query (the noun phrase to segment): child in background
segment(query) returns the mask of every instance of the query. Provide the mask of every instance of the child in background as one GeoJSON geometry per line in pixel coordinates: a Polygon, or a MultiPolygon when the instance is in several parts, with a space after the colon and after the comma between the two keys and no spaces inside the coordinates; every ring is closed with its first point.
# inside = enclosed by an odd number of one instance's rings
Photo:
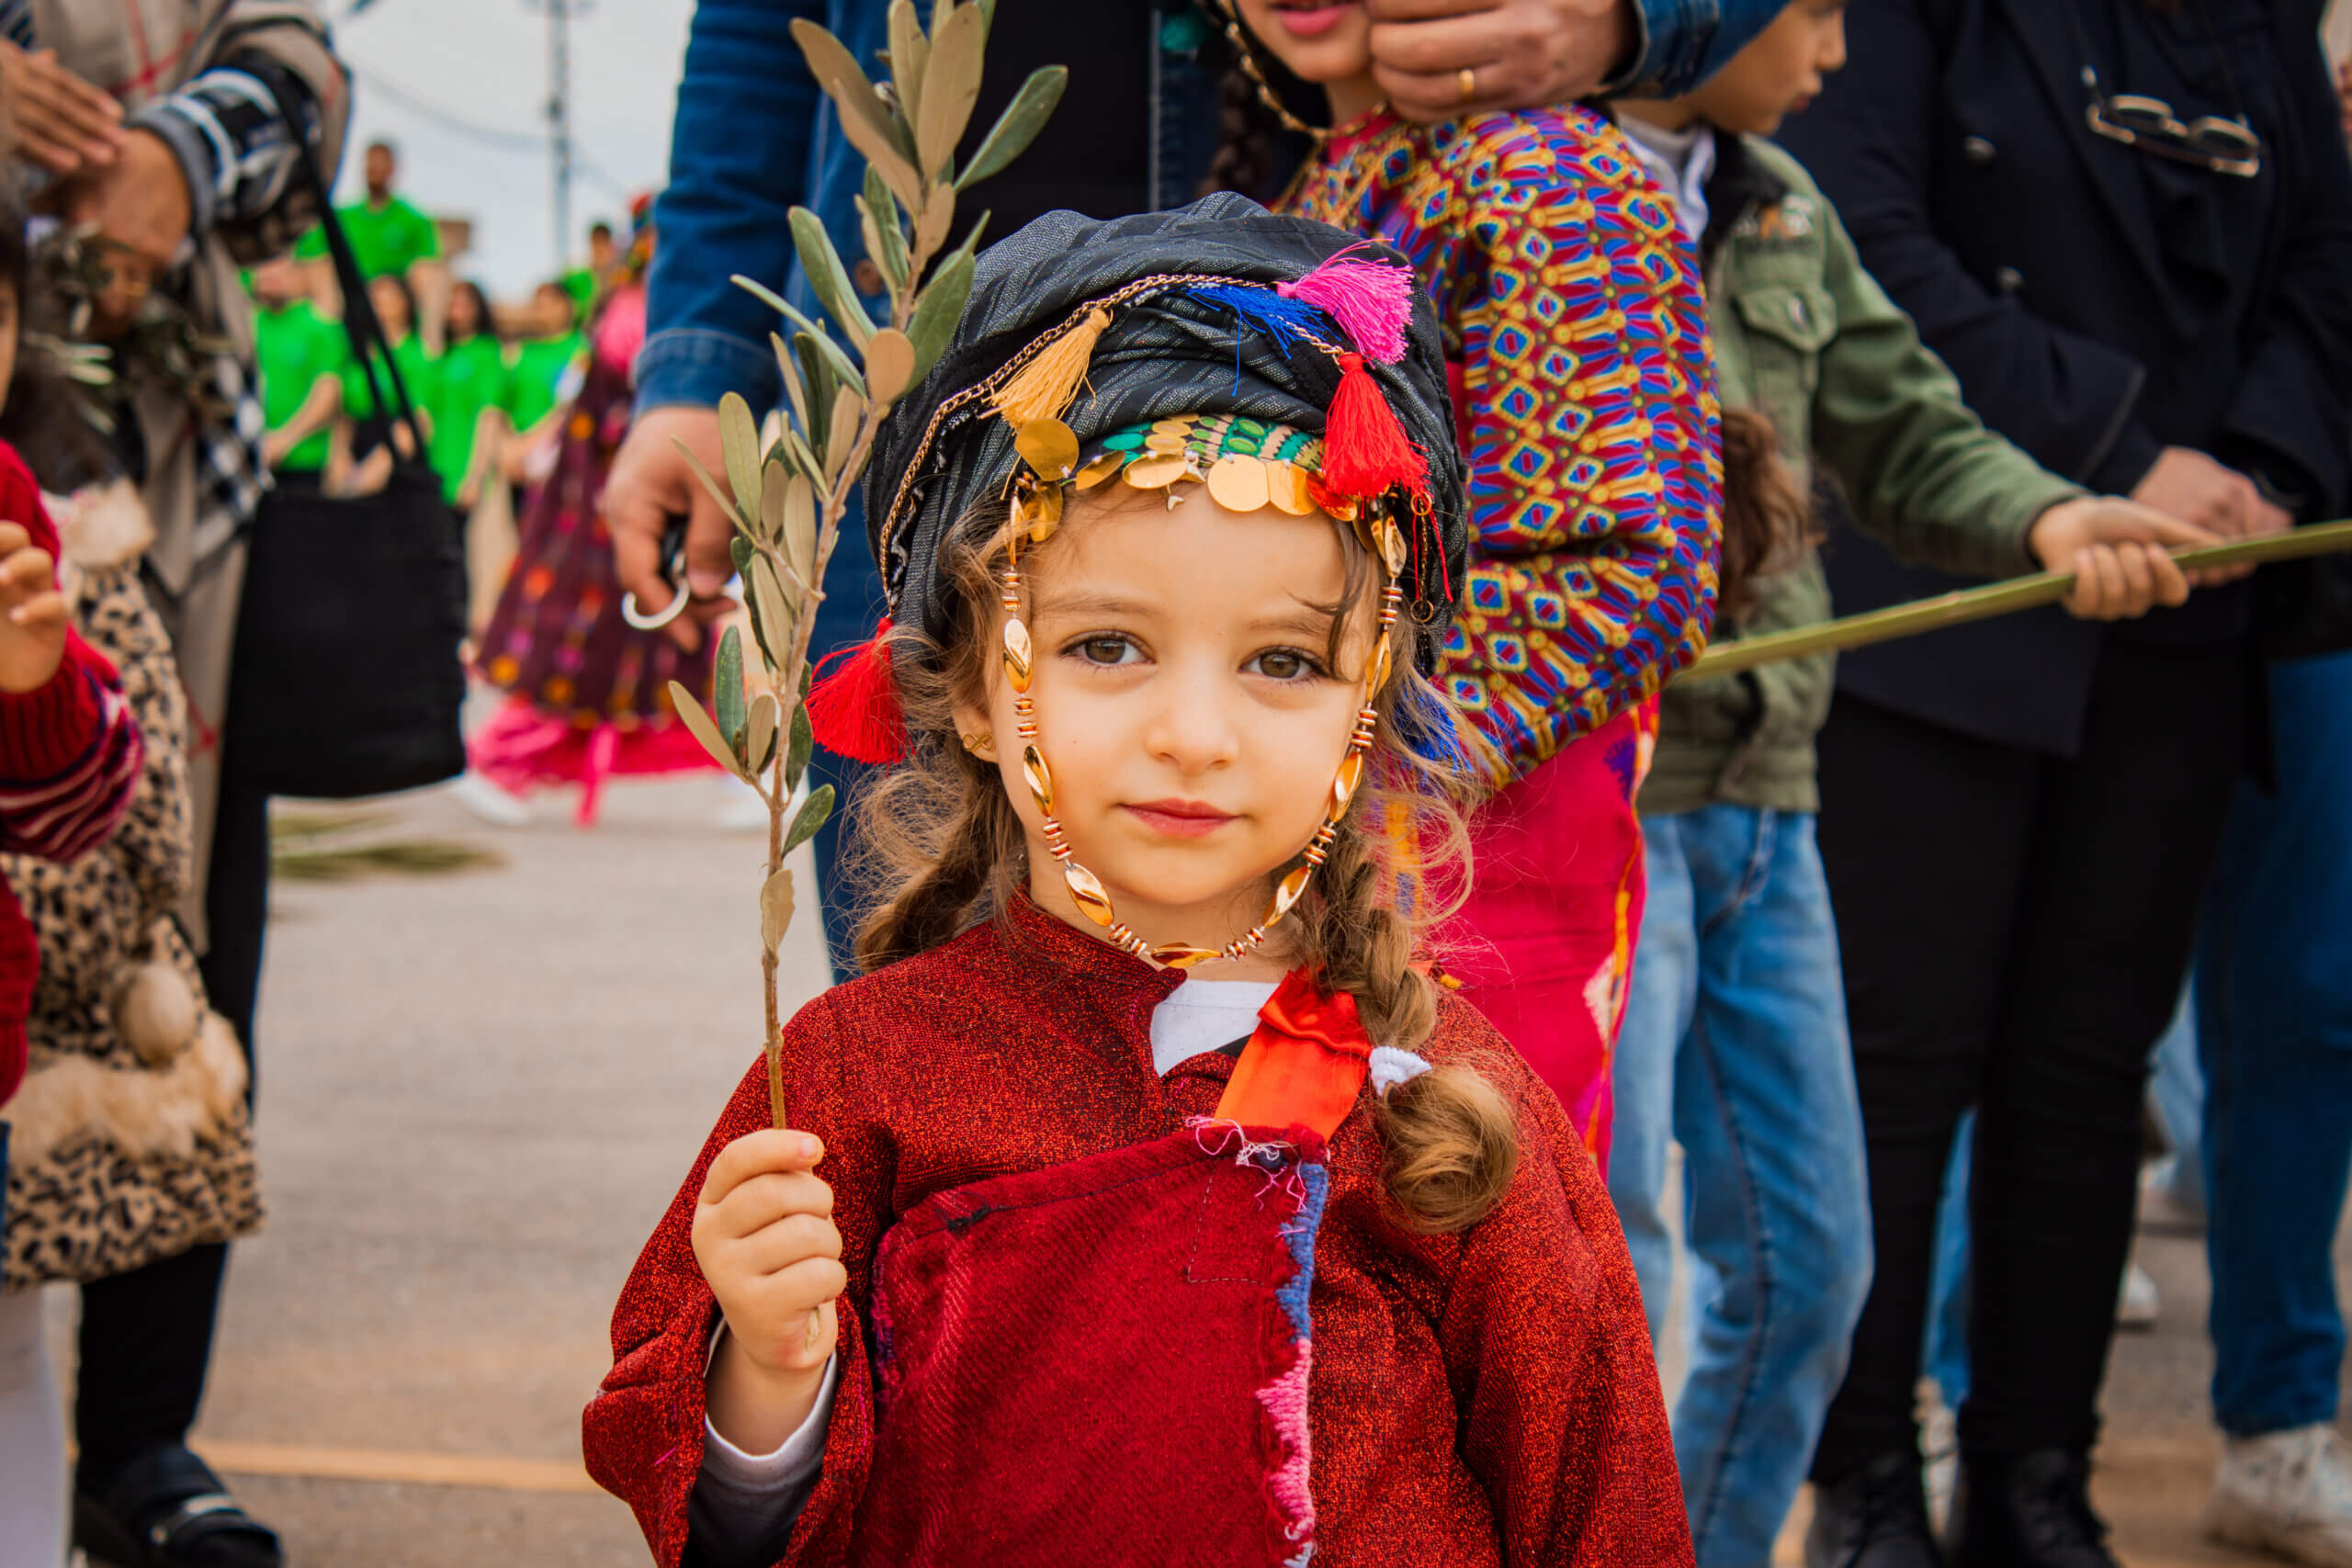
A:
{"type": "MultiPolygon", "coordinates": [[[[1679,680],[1664,693],[1657,754],[1640,800],[1650,891],[1616,1064],[1617,1145],[1608,1177],[1641,1279],[1654,1337],[1666,1322],[1675,1259],[1664,1207],[1669,1137],[1682,1145],[1685,1242],[1694,1260],[1691,1370],[1675,1412],[1674,1437],[1700,1568],[1742,1568],[1769,1560],[1839,1380],[1871,1274],[1869,1193],[1834,922],[1816,845],[1814,739],[1829,708],[1834,656],[1819,655],[1713,680],[1679,680]]],[[[2161,547],[2202,541],[2202,533],[2123,501],[2090,497],[1979,424],[1950,373],[1860,265],[1837,213],[1794,159],[1764,139],[1844,63],[1843,0],[1794,0],[1716,75],[1681,98],[1620,103],[1623,128],[1701,249],[1727,432],[1763,429],[1762,461],[1726,459],[1726,511],[1769,517],[1746,589],[1718,604],[1716,640],[1809,626],[1832,614],[1804,505],[1815,471],[1840,487],[1857,524],[1918,561],[1990,578],[2055,569],[2082,575],[2069,609],[2109,619],[2181,601],[2188,586],[2161,547]]],[[[1850,1563],[1860,1519],[1849,1495],[1823,1493],[1815,1517],[1816,1562],[1850,1563]]],[[[1917,1464],[1894,1495],[1917,1507],[1917,1464]]]]}
{"type": "Polygon", "coordinates": [[[254,319],[256,355],[266,429],[262,454],[274,477],[281,482],[318,485],[329,462],[333,429],[344,408],[343,370],[351,358],[344,324],[322,318],[307,295],[307,277],[300,263],[280,256],[253,269],[251,289],[257,308],[254,319]]]}
{"type": "Polygon", "coordinates": [[[1182,210],[1100,223],[1056,212],[982,254],[958,336],[886,423],[866,486],[866,518],[895,623],[811,700],[821,740],[901,761],[867,796],[860,824],[888,877],[858,953],[867,973],[808,1003],[784,1032],[781,1098],[794,1131],[773,1129],[766,1070],[754,1064],[640,1261],[615,1315],[616,1367],[585,1419],[590,1472],[631,1502],[658,1557],[729,1563],[1464,1562],[1634,1565],[1688,1562],[1653,1364],[1602,1188],[1553,1095],[1421,962],[1474,778],[1430,669],[1468,544],[1435,321],[1394,253],[1224,195],[1182,210]]]}
{"type": "Polygon", "coordinates": [[[462,279],[454,285],[446,319],[445,347],[435,370],[431,461],[444,481],[446,497],[462,511],[471,510],[480,490],[487,446],[481,438],[486,416],[508,414],[514,397],[514,380],[484,294],[477,283],[462,279]]]}
{"type": "MultiPolygon", "coordinates": [[[[1387,110],[1371,72],[1369,8],[1224,0],[1259,45],[1328,98],[1332,127],[1284,199],[1285,209],[1389,242],[1411,258],[1442,320],[1468,480],[1474,547],[1459,618],[1440,659],[1444,687],[1502,758],[1476,826],[1480,878],[1463,910],[1448,970],[1559,1096],[1604,1169],[1611,1118],[1609,1065],[1642,912],[1641,840],[1632,805],[1655,727],[1654,694],[1703,646],[1716,582],[1717,424],[1703,302],[1692,252],[1628,147],[1600,114],[1577,107],[1483,115],[1455,126],[1418,127],[1387,110]]],[[[1243,69],[1263,73],[1233,28],[1243,69]]]]}
{"type": "MultiPolygon", "coordinates": [[[[35,480],[13,447],[0,441],[0,854],[62,864],[81,859],[115,829],[141,781],[144,756],[141,735],[114,665],[74,629],[56,570],[62,545],[35,480]]],[[[0,1568],[56,1568],[65,1555],[65,1446],[58,1393],[44,1341],[40,1292],[10,1278],[0,1288],[0,1568]]],[[[0,886],[0,1235],[6,1234],[11,1100],[25,1079],[29,1052],[28,1027],[40,972],[40,938],[12,887],[0,886]]],[[[0,215],[0,404],[15,378],[25,265],[22,215],[10,209],[0,215]]]]}
{"type": "MultiPolygon", "coordinates": [[[[395,449],[406,459],[425,456],[410,450],[412,434],[397,416],[400,400],[380,350],[372,371],[346,355],[341,373],[344,389],[343,420],[336,425],[328,465],[328,489],[338,493],[363,494],[380,490],[392,472],[395,449]]],[[[392,273],[374,276],[368,285],[368,298],[390,349],[389,361],[417,418],[420,434],[429,446],[434,437],[434,410],[438,395],[438,364],[428,354],[418,326],[415,296],[406,278],[392,273]]]]}

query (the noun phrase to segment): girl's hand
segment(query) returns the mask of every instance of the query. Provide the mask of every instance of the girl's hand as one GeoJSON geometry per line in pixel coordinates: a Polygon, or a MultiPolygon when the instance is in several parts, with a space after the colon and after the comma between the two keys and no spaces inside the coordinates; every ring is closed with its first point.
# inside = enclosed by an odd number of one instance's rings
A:
{"type": "Polygon", "coordinates": [[[2185,602],[2191,584],[2169,554],[2170,549],[2219,543],[2213,534],[2164,513],[2120,498],[2084,497],[2052,507],[2037,517],[2028,535],[2028,547],[2047,570],[2075,573],[2078,581],[2064,602],[2069,613],[2083,619],[2109,620],[2139,617],[2156,604],[2177,605],[2185,602]]]}
{"type": "Polygon", "coordinates": [[[707,1380],[707,1404],[712,1424],[731,1442],[750,1452],[771,1452],[801,1426],[814,1404],[838,1335],[837,1300],[847,1285],[830,1186],[812,1173],[824,1153],[816,1137],[789,1130],[763,1130],[733,1141],[713,1161],[699,1198],[690,1234],[696,1259],[724,1314],[728,1331],[707,1380]]]}
{"type": "Polygon", "coordinates": [[[21,694],[36,691],[54,677],[62,660],[68,627],[67,604],[55,585],[55,563],[49,552],[30,547],[28,531],[19,524],[0,522],[0,692],[21,694]]]}

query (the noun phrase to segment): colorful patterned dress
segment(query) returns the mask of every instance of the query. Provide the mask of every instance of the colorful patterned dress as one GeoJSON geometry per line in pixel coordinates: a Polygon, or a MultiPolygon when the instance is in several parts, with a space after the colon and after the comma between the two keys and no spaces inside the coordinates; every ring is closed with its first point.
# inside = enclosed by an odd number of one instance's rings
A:
{"type": "Polygon", "coordinates": [[[1605,1161],[1610,1115],[1607,1075],[1642,909],[1641,839],[1631,804],[1655,740],[1657,690],[1704,647],[1714,595],[1720,482],[1718,417],[1702,276],[1672,209],[1612,126],[1595,111],[1575,108],[1490,115],[1435,129],[1407,124],[1384,109],[1335,133],[1295,184],[1284,209],[1385,240],[1411,257],[1443,321],[1455,375],[1457,432],[1469,464],[1473,565],[1441,665],[1447,690],[1504,758],[1499,793],[1474,827],[1479,863],[1453,968],[1479,1005],[1558,1094],[1596,1157],[1605,1161]]]}
{"type": "Polygon", "coordinates": [[[710,682],[710,649],[686,655],[663,633],[637,631],[623,622],[610,534],[600,506],[613,457],[628,427],[632,403],[628,368],[644,333],[643,286],[633,284],[611,296],[599,321],[583,380],[569,409],[554,472],[529,501],[517,555],[477,655],[478,673],[513,696],[468,744],[472,768],[511,794],[564,783],[582,786],[579,819],[593,823],[605,777],[715,769],[716,765],[676,718],[666,686],[673,679],[703,694],[710,682]]]}

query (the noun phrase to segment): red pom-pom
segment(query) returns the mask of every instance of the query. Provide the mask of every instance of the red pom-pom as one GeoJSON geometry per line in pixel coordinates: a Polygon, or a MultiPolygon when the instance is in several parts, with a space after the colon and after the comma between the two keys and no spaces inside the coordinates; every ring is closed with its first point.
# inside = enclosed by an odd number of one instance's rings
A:
{"type": "Polygon", "coordinates": [[[820,663],[820,674],[807,697],[806,707],[816,743],[837,755],[869,764],[896,763],[905,756],[908,745],[903,715],[896,695],[888,641],[892,621],[885,615],[868,642],[840,651],[820,663]],[[840,660],[829,673],[823,666],[840,660]]]}
{"type": "Polygon", "coordinates": [[[1338,355],[1343,375],[1327,417],[1321,480],[1333,492],[1370,501],[1384,494],[1393,486],[1400,486],[1418,498],[1428,496],[1426,456],[1410,441],[1359,354],[1350,353],[1338,355]]]}

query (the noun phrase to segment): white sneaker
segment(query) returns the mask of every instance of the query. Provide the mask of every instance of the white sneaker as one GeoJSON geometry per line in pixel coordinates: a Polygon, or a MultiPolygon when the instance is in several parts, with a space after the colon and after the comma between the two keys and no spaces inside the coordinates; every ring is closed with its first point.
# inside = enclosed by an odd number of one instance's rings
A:
{"type": "Polygon", "coordinates": [[[500,827],[519,827],[530,824],[534,816],[528,801],[511,793],[470,769],[450,786],[449,795],[484,822],[500,827]]]}
{"type": "Polygon", "coordinates": [[[2318,1568],[2352,1568],[2352,1463],[2334,1427],[2323,1424],[2227,1440],[2204,1521],[2207,1535],[2222,1542],[2272,1551],[2318,1568]]]}
{"type": "Polygon", "coordinates": [[[2116,1324],[2119,1329],[2133,1331],[2151,1331],[2157,1325],[2161,1305],[2158,1287],[2152,1277],[2135,1261],[2128,1264],[2120,1288],[2116,1324]]]}

